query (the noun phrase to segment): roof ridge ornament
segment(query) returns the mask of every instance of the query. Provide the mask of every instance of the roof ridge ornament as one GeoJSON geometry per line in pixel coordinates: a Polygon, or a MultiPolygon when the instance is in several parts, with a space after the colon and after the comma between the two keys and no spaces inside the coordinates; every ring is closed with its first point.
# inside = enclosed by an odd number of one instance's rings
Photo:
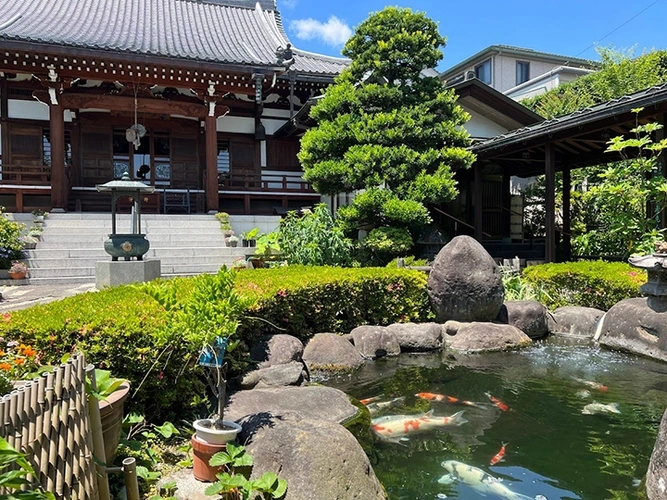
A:
{"type": "Polygon", "coordinates": [[[284,68],[289,68],[295,63],[294,55],[291,44],[287,43],[286,47],[279,46],[275,51],[276,56],[277,64],[286,67],[284,68]]]}

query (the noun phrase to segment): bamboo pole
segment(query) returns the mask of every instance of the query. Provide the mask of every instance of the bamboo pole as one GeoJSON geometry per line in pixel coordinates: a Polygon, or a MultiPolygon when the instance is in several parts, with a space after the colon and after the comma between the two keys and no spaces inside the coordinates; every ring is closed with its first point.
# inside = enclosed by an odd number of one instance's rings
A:
{"type": "Polygon", "coordinates": [[[44,415],[43,418],[43,434],[42,438],[44,444],[41,453],[41,462],[45,477],[41,483],[47,491],[52,491],[53,485],[53,481],[51,472],[55,464],[51,459],[51,451],[54,447],[51,441],[52,431],[53,427],[52,423],[53,413],[53,403],[55,396],[55,372],[50,372],[42,375],[45,381],[44,415]]]}
{"type": "MultiPolygon", "coordinates": [[[[35,380],[35,395],[37,412],[36,415],[35,427],[36,431],[34,452],[35,460],[39,460],[42,455],[44,447],[48,444],[44,439],[44,415],[46,408],[45,392],[46,388],[46,378],[42,376],[35,380]]],[[[35,470],[39,477],[37,479],[40,484],[45,484],[45,475],[44,470],[45,464],[40,461],[40,468],[35,470]]]]}
{"type": "Polygon", "coordinates": [[[66,497],[66,474],[68,470],[68,458],[67,441],[68,429],[69,407],[69,387],[71,376],[71,364],[60,365],[63,373],[62,386],[59,401],[59,413],[60,415],[58,433],[58,457],[56,483],[56,493],[62,497],[66,497]]]}
{"type": "MultiPolygon", "coordinates": [[[[87,485],[86,489],[89,493],[88,499],[96,500],[99,498],[98,493],[98,481],[96,475],[97,473],[94,460],[93,448],[93,440],[91,426],[91,420],[90,405],[86,392],[83,396],[84,405],[83,410],[85,416],[83,420],[83,432],[85,440],[87,465],[86,470],[86,479],[87,485]]],[[[87,377],[87,373],[88,367],[85,363],[85,359],[82,359],[82,370],[84,370],[84,377],[87,377]]]]}
{"type": "Polygon", "coordinates": [[[15,437],[16,426],[17,412],[17,398],[18,394],[17,391],[12,391],[9,396],[9,426],[7,438],[10,446],[17,448],[17,445],[15,437]]]}
{"type": "Polygon", "coordinates": [[[136,459],[133,457],[128,457],[122,461],[124,477],[125,481],[126,497],[127,500],[140,500],[139,490],[136,469],[136,459]]]}
{"type": "Polygon", "coordinates": [[[75,439],[75,445],[73,450],[74,460],[74,464],[73,475],[76,481],[72,496],[74,500],[86,499],[86,493],[89,489],[88,476],[87,471],[90,466],[86,446],[85,436],[83,433],[83,424],[86,415],[85,400],[85,373],[83,368],[84,358],[82,354],[78,354],[73,357],[74,371],[76,381],[74,394],[75,398],[76,417],[74,433],[75,439]]]}
{"type": "MultiPolygon", "coordinates": [[[[90,395],[88,397],[88,405],[90,417],[90,422],[93,445],[93,452],[95,459],[99,497],[100,500],[110,500],[110,494],[107,475],[105,466],[106,456],[102,431],[101,420],[98,401],[90,395]]],[[[97,390],[94,368],[93,364],[86,367],[86,373],[90,381],[90,384],[93,390],[97,390]]]]}
{"type": "Polygon", "coordinates": [[[76,381],[76,371],[72,358],[67,362],[66,375],[66,381],[65,404],[63,409],[62,416],[66,423],[65,458],[64,491],[66,497],[71,498],[73,483],[76,479],[73,473],[75,460],[76,460],[74,451],[75,441],[74,437],[76,422],[76,415],[75,396],[77,388],[75,383],[76,381]]]}
{"type": "Polygon", "coordinates": [[[64,371],[60,365],[55,371],[55,377],[53,395],[53,409],[51,417],[50,443],[49,450],[49,459],[48,461],[52,468],[52,472],[49,476],[48,486],[47,490],[56,493],[57,491],[56,480],[59,475],[62,460],[58,454],[59,433],[60,425],[59,413],[61,409],[62,386],[64,371]]]}

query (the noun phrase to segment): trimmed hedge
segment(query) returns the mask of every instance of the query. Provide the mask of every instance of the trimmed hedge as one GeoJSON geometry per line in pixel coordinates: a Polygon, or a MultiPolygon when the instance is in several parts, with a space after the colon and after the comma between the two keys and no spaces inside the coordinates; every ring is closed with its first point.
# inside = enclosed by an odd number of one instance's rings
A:
{"type": "Polygon", "coordinates": [[[646,282],[646,273],[642,270],[634,268],[627,263],[617,262],[591,261],[580,261],[576,262],[553,264],[545,264],[526,268],[523,272],[523,278],[546,293],[545,305],[550,309],[568,305],[573,306],[581,306],[598,308],[606,311],[619,301],[628,298],[640,296],[639,287],[646,282]]]}
{"type": "MultiPolygon", "coordinates": [[[[123,286],[92,293],[82,294],[6,315],[0,325],[0,336],[30,344],[43,354],[43,362],[55,363],[65,354],[77,349],[85,352],[89,361],[112,371],[115,376],[129,379],[134,390],[143,382],[139,391],[130,402],[132,408],[143,413],[150,420],[182,418],[192,412],[191,402],[204,397],[205,391],[200,370],[195,364],[195,356],[180,345],[169,344],[165,339],[166,312],[154,299],[141,290],[141,286],[123,286]]],[[[361,324],[387,324],[397,321],[422,320],[428,318],[430,310],[426,293],[426,275],[414,271],[366,268],[352,269],[290,266],[270,269],[244,270],[236,275],[237,290],[257,301],[243,321],[239,331],[246,348],[236,349],[232,367],[241,367],[235,361],[247,361],[247,347],[258,334],[284,332],[305,339],[314,333],[328,331],[345,332],[361,324]],[[266,320],[284,329],[276,330],[266,320]]],[[[191,293],[193,279],[183,278],[166,281],[177,288],[179,295],[191,293]]]]}

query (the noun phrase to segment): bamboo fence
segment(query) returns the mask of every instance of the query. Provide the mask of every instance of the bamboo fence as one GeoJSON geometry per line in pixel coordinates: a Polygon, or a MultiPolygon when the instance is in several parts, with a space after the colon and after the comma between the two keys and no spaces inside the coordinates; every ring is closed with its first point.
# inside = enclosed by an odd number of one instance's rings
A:
{"type": "MultiPolygon", "coordinates": [[[[25,454],[35,470],[37,477],[27,478],[40,484],[45,491],[52,492],[59,499],[86,500],[96,500],[100,498],[98,486],[99,476],[93,456],[93,439],[85,387],[86,365],[83,354],[77,354],[51,372],[26,383],[0,399],[0,417],[3,423],[0,427],[0,434],[16,449],[25,454]]],[[[94,455],[104,457],[103,451],[94,455]]],[[[0,493],[6,493],[0,488],[0,493]]]]}

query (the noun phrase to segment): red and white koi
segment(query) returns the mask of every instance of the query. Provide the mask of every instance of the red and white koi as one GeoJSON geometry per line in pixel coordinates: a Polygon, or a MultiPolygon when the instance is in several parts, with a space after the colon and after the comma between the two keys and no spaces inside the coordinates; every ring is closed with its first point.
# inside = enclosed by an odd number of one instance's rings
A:
{"type": "Polygon", "coordinates": [[[462,425],[468,421],[463,416],[464,410],[449,416],[434,416],[432,410],[427,413],[419,415],[399,415],[380,417],[372,419],[371,424],[371,431],[382,440],[397,442],[406,439],[408,435],[414,434],[441,428],[462,425]]]}
{"type": "Polygon", "coordinates": [[[496,407],[505,412],[509,410],[509,406],[499,399],[493,396],[488,392],[484,393],[496,407]]]}
{"type": "Polygon", "coordinates": [[[504,457],[506,452],[506,447],[508,443],[503,442],[499,451],[495,456],[491,458],[490,465],[492,466],[500,462],[504,461],[504,457]]]}
{"type": "Polygon", "coordinates": [[[604,385],[594,381],[577,378],[574,378],[576,381],[592,389],[598,390],[602,392],[606,392],[608,391],[608,387],[604,385]]]}
{"type": "Polygon", "coordinates": [[[379,400],[382,396],[383,395],[377,395],[379,396],[375,396],[359,400],[363,405],[368,405],[368,404],[379,400]]]}
{"type": "Polygon", "coordinates": [[[473,407],[479,406],[473,402],[465,400],[460,400],[457,398],[451,396],[433,393],[428,393],[424,392],[415,394],[416,397],[434,402],[443,402],[453,404],[460,404],[473,407]]]}

